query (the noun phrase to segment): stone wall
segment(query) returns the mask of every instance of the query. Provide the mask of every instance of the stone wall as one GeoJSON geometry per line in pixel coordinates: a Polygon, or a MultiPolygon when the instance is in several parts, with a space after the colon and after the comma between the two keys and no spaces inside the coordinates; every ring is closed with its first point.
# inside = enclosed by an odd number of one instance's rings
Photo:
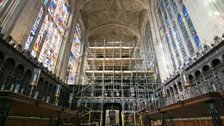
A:
{"type": "MultiPolygon", "coordinates": [[[[24,45],[27,39],[29,34],[30,34],[31,29],[37,16],[42,4],[41,1],[33,1],[29,0],[25,2],[23,2],[25,3],[21,5],[21,4],[17,6],[21,6],[21,12],[17,15],[13,15],[17,17],[16,18],[11,20],[8,22],[10,26],[9,27],[9,35],[10,33],[19,45],[19,43],[23,45],[24,45]]],[[[14,18],[13,16],[12,18],[14,18]]]]}

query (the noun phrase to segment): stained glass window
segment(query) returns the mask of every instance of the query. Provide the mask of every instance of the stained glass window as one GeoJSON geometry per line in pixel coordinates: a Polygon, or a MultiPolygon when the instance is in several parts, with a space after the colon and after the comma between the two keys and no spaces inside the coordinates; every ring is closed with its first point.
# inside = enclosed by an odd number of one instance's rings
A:
{"type": "Polygon", "coordinates": [[[163,45],[167,45],[168,49],[167,49],[169,53],[173,66],[173,69],[176,69],[176,65],[174,57],[175,54],[176,56],[176,51],[174,55],[172,52],[171,46],[173,46],[173,42],[172,44],[168,37],[166,33],[167,31],[165,25],[165,21],[164,23],[163,16],[160,8],[159,10],[158,13],[159,11],[159,15],[161,22],[162,28],[165,35],[166,44],[163,45]]]}
{"type": "Polygon", "coordinates": [[[183,13],[187,22],[189,28],[193,37],[194,37],[194,40],[198,49],[202,48],[202,45],[200,41],[196,31],[193,24],[191,19],[185,6],[183,6],[183,13]]]}
{"type": "Polygon", "coordinates": [[[48,2],[48,0],[44,0],[44,5],[46,6],[48,2]]]}
{"type": "Polygon", "coordinates": [[[171,0],[171,5],[172,3],[175,14],[178,12],[178,7],[175,1],[176,0],[171,0]]]}
{"type": "MultiPolygon", "coordinates": [[[[172,54],[172,51],[170,43],[167,35],[166,36],[166,41],[168,48],[169,52],[171,52],[171,53],[168,54],[170,54],[173,66],[174,69],[176,69],[176,65],[173,54],[172,54]]],[[[179,64],[181,63],[179,62],[178,62],[179,64]]]]}
{"type": "Polygon", "coordinates": [[[173,13],[172,15],[172,10],[168,1],[165,1],[167,9],[168,12],[171,20],[175,19],[174,18],[173,13]]]}
{"type": "MultiPolygon", "coordinates": [[[[69,17],[70,11],[67,0],[51,0],[49,4],[48,6],[48,4],[48,0],[44,0],[44,4],[49,7],[46,8],[48,8],[44,17],[44,20],[40,28],[40,30],[35,41],[34,42],[34,46],[30,48],[32,48],[31,54],[33,57],[37,57],[39,62],[42,62],[44,66],[48,68],[49,70],[54,71],[55,67],[56,67],[57,59],[59,54],[63,39],[63,35],[64,35],[66,29],[67,23],[69,17]]],[[[34,25],[32,29],[31,33],[27,41],[26,49],[29,49],[30,44],[33,38],[32,39],[33,34],[38,26],[36,26],[39,20],[37,20],[34,25]]]]}
{"type": "Polygon", "coordinates": [[[39,26],[39,24],[41,20],[43,13],[43,8],[42,6],[35,21],[30,33],[30,35],[29,35],[25,45],[25,48],[23,49],[27,49],[25,50],[29,49],[31,43],[36,33],[36,31],[39,26]]]}
{"type": "Polygon", "coordinates": [[[168,16],[166,12],[164,4],[165,4],[164,1],[165,0],[161,0],[161,7],[162,5],[161,10],[162,11],[166,22],[167,30],[166,31],[170,38],[170,40],[169,40],[172,46],[175,53],[175,56],[178,62],[178,65],[181,66],[182,64],[179,53],[178,54],[178,49],[174,39],[173,32],[171,29],[171,26],[172,28],[169,18],[168,20],[168,16]]]}
{"type": "Polygon", "coordinates": [[[76,25],[75,30],[72,41],[72,45],[70,54],[69,58],[67,71],[66,73],[67,79],[67,83],[70,84],[74,84],[76,78],[76,74],[78,66],[78,61],[80,56],[81,50],[81,30],[79,24],[77,24],[77,27],[76,25]]]}
{"type": "Polygon", "coordinates": [[[48,28],[49,24],[49,17],[50,16],[46,15],[43,23],[40,29],[40,31],[34,44],[33,51],[32,49],[31,55],[35,57],[36,57],[38,52],[39,52],[40,48],[44,35],[44,34],[48,28]]]}
{"type": "Polygon", "coordinates": [[[183,44],[182,40],[180,36],[180,34],[177,28],[176,24],[174,24],[173,27],[176,37],[177,40],[179,44],[180,50],[183,56],[185,62],[187,59],[187,55],[183,44]]]}
{"type": "Polygon", "coordinates": [[[178,15],[178,20],[182,33],[185,40],[185,42],[188,48],[190,55],[193,55],[195,52],[191,42],[190,38],[188,34],[185,26],[183,22],[182,16],[179,14],[178,15]]]}
{"type": "Polygon", "coordinates": [[[173,54],[177,61],[179,66],[181,67],[182,63],[181,64],[182,60],[181,61],[182,57],[184,61],[187,61],[188,57],[187,52],[188,51],[191,56],[195,54],[195,50],[193,46],[193,44],[191,40],[194,40],[195,43],[199,49],[203,47],[202,46],[199,38],[191,20],[187,10],[182,0],[160,0],[158,6],[159,4],[159,16],[162,23],[162,28],[167,36],[166,40],[169,41],[170,44],[172,48],[173,54]],[[187,26],[185,23],[182,18],[186,18],[187,26]],[[181,53],[179,55],[178,49],[179,49],[181,53]],[[189,33],[189,29],[191,33],[190,35],[189,33]],[[183,13],[183,16],[180,14],[183,13]],[[182,12],[179,11],[183,10],[182,11],[182,12]],[[185,47],[186,44],[186,48],[185,47]]]}
{"type": "Polygon", "coordinates": [[[184,2],[182,0],[178,0],[178,2],[180,5],[184,2]]]}
{"type": "Polygon", "coordinates": [[[46,68],[47,67],[50,70],[54,70],[56,63],[56,62],[59,52],[62,40],[62,37],[60,33],[55,24],[51,21],[48,29],[46,35],[42,49],[40,53],[38,61],[42,62],[46,68]]]}
{"type": "Polygon", "coordinates": [[[180,56],[177,49],[178,49],[175,42],[174,38],[173,33],[171,30],[169,34],[170,36],[170,40],[172,44],[173,48],[175,52],[176,57],[178,61],[178,65],[181,66],[182,66],[182,63],[180,59],[180,56]]]}
{"type": "Polygon", "coordinates": [[[174,36],[177,38],[173,38],[173,41],[177,40],[180,50],[184,60],[185,62],[187,59],[187,55],[182,41],[180,35],[179,31],[175,22],[174,17],[172,11],[172,10],[168,1],[166,1],[166,5],[168,13],[169,13],[170,19],[173,23],[173,28],[174,36]]]}
{"type": "Polygon", "coordinates": [[[69,15],[69,9],[68,5],[67,5],[65,0],[52,0],[49,6],[48,10],[50,15],[51,15],[57,26],[60,31],[60,32],[64,33],[65,28],[69,15]]]}
{"type": "Polygon", "coordinates": [[[52,0],[50,3],[48,10],[50,15],[54,15],[55,10],[58,2],[56,1],[58,0],[52,0]]]}
{"type": "MultiPolygon", "coordinates": [[[[168,47],[170,51],[169,52],[173,58],[170,60],[175,60],[178,64],[181,69],[183,62],[182,61],[186,62],[189,56],[195,55],[194,42],[198,49],[202,48],[202,45],[195,29],[193,25],[193,23],[183,2],[183,0],[159,0],[158,3],[159,20],[161,24],[161,27],[164,32],[168,46],[168,47]],[[181,53],[177,52],[180,50],[181,53]],[[186,22],[185,24],[185,20],[186,18],[186,22]],[[182,15],[183,12],[183,17],[182,15]]],[[[162,35],[161,38],[163,37],[162,35]]]]}

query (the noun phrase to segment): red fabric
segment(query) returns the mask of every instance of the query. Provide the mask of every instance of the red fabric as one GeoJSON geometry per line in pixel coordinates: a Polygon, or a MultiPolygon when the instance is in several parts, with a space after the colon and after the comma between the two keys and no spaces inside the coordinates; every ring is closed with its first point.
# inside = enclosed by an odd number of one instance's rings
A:
{"type": "Polygon", "coordinates": [[[2,0],[0,0],[0,3],[4,1],[2,0]]]}

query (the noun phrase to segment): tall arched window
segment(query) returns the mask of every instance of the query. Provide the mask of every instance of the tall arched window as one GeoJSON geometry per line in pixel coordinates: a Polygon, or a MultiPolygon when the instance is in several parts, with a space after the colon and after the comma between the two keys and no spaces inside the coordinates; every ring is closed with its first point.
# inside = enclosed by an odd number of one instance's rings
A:
{"type": "MultiPolygon", "coordinates": [[[[170,51],[171,53],[170,54],[173,66],[174,71],[176,68],[177,68],[174,57],[172,53],[172,50],[170,45],[168,36],[166,34],[166,39],[165,39],[168,46],[169,53],[170,51]]],[[[178,64],[181,64],[180,61],[181,60],[178,60],[178,64]]],[[[167,55],[168,55],[168,54],[167,53],[167,55]]]]}
{"type": "Polygon", "coordinates": [[[171,46],[171,51],[168,52],[172,53],[173,50],[173,52],[174,60],[175,58],[178,64],[180,68],[181,66],[182,68],[182,64],[188,60],[188,57],[194,55],[196,50],[202,48],[201,42],[193,25],[193,23],[182,0],[159,0],[157,5],[158,5],[160,18],[161,22],[164,23],[164,27],[166,27],[166,29],[162,28],[165,30],[165,34],[167,35],[167,38],[171,46]]]}
{"type": "Polygon", "coordinates": [[[191,42],[190,38],[188,34],[185,26],[181,15],[179,12],[178,16],[178,20],[182,33],[185,40],[185,42],[188,48],[190,55],[193,55],[195,52],[191,42]]]}
{"type": "Polygon", "coordinates": [[[166,28],[165,30],[167,35],[169,35],[169,37],[168,37],[173,49],[175,54],[174,54],[178,63],[179,67],[182,66],[181,58],[179,52],[178,53],[178,48],[175,42],[175,38],[174,38],[172,29],[172,25],[168,17],[167,13],[165,9],[165,4],[164,0],[161,0],[160,3],[161,6],[160,7],[161,14],[163,15],[161,20],[165,20],[166,21],[161,21],[165,24],[166,28]]]}
{"type": "Polygon", "coordinates": [[[150,24],[151,23],[147,22],[145,28],[145,33],[144,33],[145,35],[143,45],[144,52],[143,53],[145,57],[144,59],[146,64],[147,69],[149,68],[153,68],[156,63],[155,60],[154,53],[154,49],[152,45],[153,44],[152,35],[150,24]]]}
{"type": "Polygon", "coordinates": [[[81,51],[82,38],[82,34],[79,23],[78,22],[75,28],[74,37],[73,35],[72,42],[71,51],[69,57],[68,65],[66,73],[67,83],[68,84],[74,84],[77,78],[76,78],[78,66],[78,63],[81,51]]]}
{"type": "Polygon", "coordinates": [[[185,62],[187,60],[187,56],[183,43],[181,38],[180,35],[179,31],[176,24],[174,22],[173,27],[173,29],[175,33],[177,41],[178,41],[180,49],[181,52],[184,60],[185,62]]]}
{"type": "Polygon", "coordinates": [[[158,12],[161,24],[161,26],[164,36],[165,36],[164,39],[165,42],[163,44],[163,48],[164,52],[168,52],[168,54],[165,53],[166,58],[170,57],[171,58],[172,66],[173,64],[173,69],[176,69],[176,64],[174,55],[177,53],[173,53],[172,50],[172,45],[168,37],[168,34],[166,33],[167,29],[166,31],[165,21],[163,20],[163,16],[160,8],[158,8],[158,12]]]}
{"type": "Polygon", "coordinates": [[[35,21],[30,33],[26,42],[25,45],[24,49],[28,50],[30,47],[31,42],[32,42],[36,33],[37,28],[38,28],[43,15],[43,7],[41,7],[39,11],[38,15],[35,21]]]}
{"type": "Polygon", "coordinates": [[[183,13],[187,22],[189,28],[193,37],[194,37],[194,40],[198,49],[202,48],[202,45],[200,41],[196,31],[194,27],[193,23],[191,19],[185,6],[183,6],[183,13]]]}
{"type": "Polygon", "coordinates": [[[25,49],[29,49],[31,50],[31,54],[33,57],[37,57],[39,62],[42,62],[44,66],[48,68],[49,70],[54,71],[56,64],[59,52],[62,44],[63,38],[64,33],[65,33],[68,20],[70,14],[69,3],[68,5],[68,0],[52,0],[48,2],[48,0],[44,0],[44,4],[47,8],[47,10],[43,12],[43,7],[41,8],[32,28],[31,32],[25,45],[25,49]],[[40,22],[42,23],[39,31],[36,31],[39,26],[40,22]],[[32,42],[34,42],[33,47],[30,47],[32,42]],[[42,22],[40,21],[43,15],[43,19],[44,18],[42,22]],[[38,36],[36,37],[33,36],[38,36]]]}
{"type": "Polygon", "coordinates": [[[172,40],[175,41],[176,40],[178,43],[180,51],[183,57],[183,60],[186,61],[187,60],[187,56],[183,43],[181,38],[180,35],[179,31],[175,22],[175,19],[173,14],[172,11],[170,4],[168,1],[165,1],[167,9],[167,11],[170,17],[170,19],[172,23],[173,27],[172,26],[171,29],[174,33],[174,37],[176,37],[176,39],[172,40]],[[172,29],[173,28],[173,31],[172,29]]]}

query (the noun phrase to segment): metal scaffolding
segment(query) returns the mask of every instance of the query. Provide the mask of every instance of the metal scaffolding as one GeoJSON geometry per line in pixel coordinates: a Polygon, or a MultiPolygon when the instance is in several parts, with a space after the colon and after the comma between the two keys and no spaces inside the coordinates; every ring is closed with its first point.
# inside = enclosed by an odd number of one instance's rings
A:
{"type": "Polygon", "coordinates": [[[151,96],[154,91],[157,84],[156,76],[153,68],[148,66],[147,64],[143,62],[147,56],[142,55],[139,53],[140,47],[136,46],[134,42],[125,43],[120,41],[106,42],[98,42],[89,42],[87,46],[85,55],[84,64],[84,70],[81,82],[84,82],[79,85],[74,96],[77,101],[77,107],[84,106],[89,110],[94,111],[101,111],[104,103],[120,103],[124,112],[129,113],[135,113],[145,109],[147,105],[151,104],[151,96]]]}

